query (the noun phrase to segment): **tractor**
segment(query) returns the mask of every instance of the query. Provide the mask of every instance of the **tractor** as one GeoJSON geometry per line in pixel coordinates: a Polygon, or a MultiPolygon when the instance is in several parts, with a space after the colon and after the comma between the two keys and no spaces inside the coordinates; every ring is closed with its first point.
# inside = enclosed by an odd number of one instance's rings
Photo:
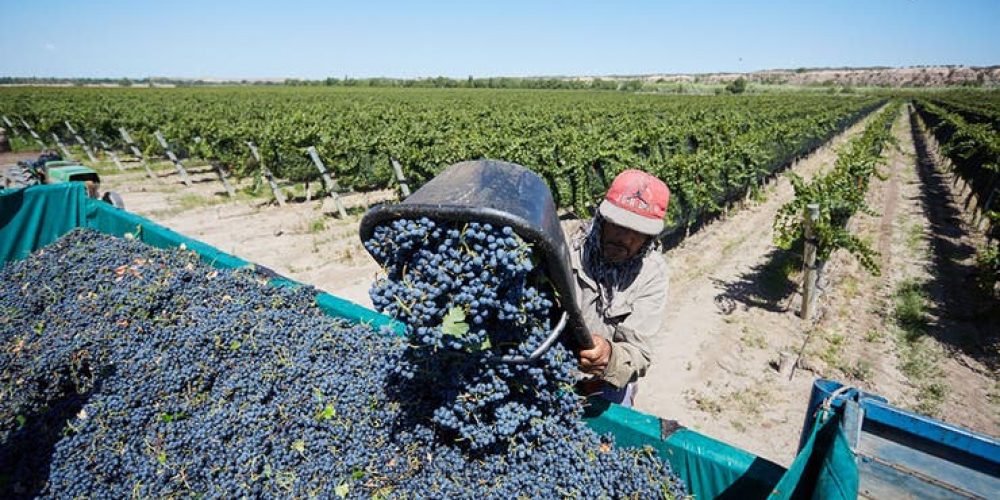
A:
{"type": "Polygon", "coordinates": [[[122,197],[117,192],[109,191],[99,194],[100,178],[96,171],[75,161],[65,161],[58,154],[51,152],[43,152],[36,160],[23,160],[14,165],[0,167],[0,188],[14,189],[41,184],[54,184],[68,182],[85,182],[88,197],[95,199],[100,199],[120,209],[124,209],[124,203],[122,197]]]}

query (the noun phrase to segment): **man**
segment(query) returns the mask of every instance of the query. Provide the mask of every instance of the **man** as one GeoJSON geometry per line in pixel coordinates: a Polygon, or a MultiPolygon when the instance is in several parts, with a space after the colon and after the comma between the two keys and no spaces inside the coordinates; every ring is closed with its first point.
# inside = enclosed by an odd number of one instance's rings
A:
{"type": "Polygon", "coordinates": [[[666,262],[655,247],[655,236],[662,232],[669,194],[666,184],[649,174],[636,170],[626,170],[615,178],[589,227],[582,228],[570,242],[571,262],[575,279],[577,301],[594,341],[594,348],[578,352],[581,370],[593,378],[581,383],[581,388],[587,395],[599,393],[608,400],[630,407],[635,397],[637,380],[644,375],[651,362],[649,338],[661,329],[666,304],[668,280],[666,262]]]}

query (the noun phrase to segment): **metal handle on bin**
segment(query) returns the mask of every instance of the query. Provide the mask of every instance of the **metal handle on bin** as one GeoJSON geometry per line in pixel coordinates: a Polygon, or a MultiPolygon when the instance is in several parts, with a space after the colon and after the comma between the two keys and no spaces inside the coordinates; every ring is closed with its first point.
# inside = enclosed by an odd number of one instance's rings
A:
{"type": "MultiPolygon", "coordinates": [[[[567,311],[563,311],[560,319],[547,338],[532,353],[527,356],[506,355],[499,358],[500,362],[511,364],[525,364],[533,362],[546,353],[561,335],[569,321],[570,315],[567,311]]],[[[593,348],[593,341],[591,336],[584,329],[574,329],[576,343],[580,349],[585,350],[593,348]]]]}
{"type": "Polygon", "coordinates": [[[539,347],[534,350],[530,355],[526,356],[507,355],[500,357],[500,362],[511,364],[525,364],[530,363],[536,360],[547,352],[559,337],[567,324],[569,315],[564,311],[559,321],[550,334],[542,343],[539,347]]]}

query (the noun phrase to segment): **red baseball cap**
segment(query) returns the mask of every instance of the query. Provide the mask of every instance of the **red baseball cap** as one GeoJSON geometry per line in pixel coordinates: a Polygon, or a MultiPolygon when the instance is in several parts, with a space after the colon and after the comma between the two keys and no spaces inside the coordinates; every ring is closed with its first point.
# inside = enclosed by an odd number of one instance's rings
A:
{"type": "Polygon", "coordinates": [[[646,172],[632,169],[624,171],[615,178],[599,208],[599,212],[604,218],[617,225],[648,235],[654,236],[659,234],[664,226],[663,218],[665,216],[670,194],[667,185],[662,181],[646,172]]]}

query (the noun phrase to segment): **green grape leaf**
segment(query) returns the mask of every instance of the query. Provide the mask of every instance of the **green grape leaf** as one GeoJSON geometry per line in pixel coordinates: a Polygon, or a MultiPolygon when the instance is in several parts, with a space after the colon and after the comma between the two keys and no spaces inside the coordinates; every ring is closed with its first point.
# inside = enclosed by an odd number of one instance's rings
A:
{"type": "Polygon", "coordinates": [[[456,306],[449,309],[447,313],[444,317],[441,324],[441,329],[444,334],[460,338],[466,334],[469,330],[469,325],[465,321],[465,313],[461,307],[456,306]]]}
{"type": "Polygon", "coordinates": [[[335,487],[334,492],[339,498],[344,498],[348,495],[350,488],[349,484],[343,483],[335,487]]]}
{"type": "Polygon", "coordinates": [[[327,404],[322,410],[318,412],[317,416],[317,420],[321,421],[326,420],[332,419],[336,415],[336,411],[332,404],[327,404]]]}

